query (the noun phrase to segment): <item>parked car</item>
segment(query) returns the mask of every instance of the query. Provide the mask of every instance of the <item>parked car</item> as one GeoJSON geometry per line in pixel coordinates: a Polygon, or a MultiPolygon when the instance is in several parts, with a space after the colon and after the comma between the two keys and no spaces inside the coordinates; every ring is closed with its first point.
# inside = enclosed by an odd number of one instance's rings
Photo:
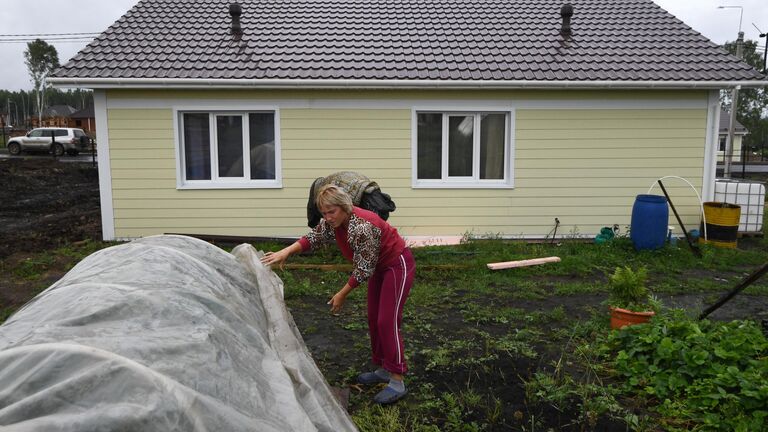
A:
{"type": "Polygon", "coordinates": [[[90,149],[90,139],[82,129],[72,128],[65,128],[50,127],[46,128],[35,128],[24,136],[14,137],[9,139],[7,145],[8,150],[11,155],[18,155],[22,152],[31,151],[43,151],[52,153],[56,156],[62,156],[65,152],[70,155],[76,155],[82,150],[86,150],[90,149]]]}

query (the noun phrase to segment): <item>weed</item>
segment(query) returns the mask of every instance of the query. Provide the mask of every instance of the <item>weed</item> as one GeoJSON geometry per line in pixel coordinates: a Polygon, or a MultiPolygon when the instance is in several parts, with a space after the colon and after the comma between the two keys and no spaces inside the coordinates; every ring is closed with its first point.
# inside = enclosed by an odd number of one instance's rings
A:
{"type": "Polygon", "coordinates": [[[0,323],[2,323],[6,321],[17,309],[16,307],[3,307],[5,308],[0,309],[0,323]]]}
{"type": "Polygon", "coordinates": [[[354,413],[352,417],[359,429],[370,432],[406,432],[405,423],[401,417],[399,407],[395,406],[382,407],[377,404],[372,406],[366,406],[354,413]]]}
{"type": "Polygon", "coordinates": [[[12,271],[15,276],[21,278],[28,280],[34,280],[42,278],[45,272],[49,270],[55,261],[55,254],[42,254],[37,256],[27,258],[20,262],[12,271]]]}

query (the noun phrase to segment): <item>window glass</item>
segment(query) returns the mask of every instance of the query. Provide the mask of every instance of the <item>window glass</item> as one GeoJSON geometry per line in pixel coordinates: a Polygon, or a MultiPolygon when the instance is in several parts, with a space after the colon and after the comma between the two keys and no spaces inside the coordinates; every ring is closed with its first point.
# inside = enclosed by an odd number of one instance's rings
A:
{"type": "MultiPolygon", "coordinates": [[[[416,180],[439,180],[444,184],[468,185],[472,187],[481,185],[498,184],[505,181],[510,174],[504,171],[509,165],[510,156],[507,152],[507,131],[508,113],[490,112],[473,112],[464,114],[445,112],[443,113],[417,113],[417,122],[416,151],[417,155],[416,180]],[[472,186],[471,181],[477,182],[472,186]]],[[[435,182],[425,182],[424,186],[431,186],[435,182]]]]}
{"type": "Polygon", "coordinates": [[[68,131],[66,130],[56,129],[55,132],[55,136],[66,136],[68,135],[68,131]]]}
{"type": "Polygon", "coordinates": [[[216,118],[216,127],[218,151],[218,161],[219,177],[243,177],[243,141],[242,116],[238,115],[218,115],[216,118]]]}
{"type": "Polygon", "coordinates": [[[442,146],[442,114],[438,113],[425,113],[417,115],[417,178],[422,179],[441,179],[442,146]]]}
{"type": "Polygon", "coordinates": [[[81,130],[77,130],[77,129],[72,132],[74,132],[74,136],[79,138],[80,137],[85,135],[85,133],[81,130]]]}
{"type": "Polygon", "coordinates": [[[250,179],[275,179],[275,152],[274,113],[250,113],[249,119],[250,179]]]}
{"type": "Polygon", "coordinates": [[[472,165],[474,126],[474,116],[450,116],[448,123],[448,177],[472,177],[472,165]]]}
{"type": "Polygon", "coordinates": [[[36,129],[32,131],[31,131],[29,135],[29,137],[41,137],[43,133],[43,130],[41,129],[36,129]]]}
{"type": "MultiPolygon", "coordinates": [[[[207,180],[211,183],[218,183],[235,187],[279,187],[278,179],[280,162],[276,158],[276,133],[275,128],[276,112],[265,112],[219,111],[221,112],[192,112],[180,113],[183,137],[181,144],[181,156],[184,160],[185,175],[180,181],[195,180],[207,180]]],[[[189,185],[195,187],[206,187],[204,183],[189,185]]]]}
{"type": "Polygon", "coordinates": [[[504,179],[505,146],[505,114],[482,114],[481,119],[480,144],[480,179],[504,179]]]}
{"type": "Polygon", "coordinates": [[[209,114],[205,113],[183,113],[184,155],[186,178],[188,180],[211,180],[210,148],[210,135],[209,114]]]}
{"type": "Polygon", "coordinates": [[[725,151],[726,143],[726,137],[721,137],[719,141],[719,151],[725,151]]]}

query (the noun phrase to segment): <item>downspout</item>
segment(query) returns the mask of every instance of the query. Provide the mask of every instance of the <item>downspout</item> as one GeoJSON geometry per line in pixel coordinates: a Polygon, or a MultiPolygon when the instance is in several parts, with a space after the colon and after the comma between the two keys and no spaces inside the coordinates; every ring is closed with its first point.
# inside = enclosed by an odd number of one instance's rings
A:
{"type": "Polygon", "coordinates": [[[707,120],[705,144],[705,150],[703,162],[704,173],[703,174],[701,196],[703,201],[714,201],[714,185],[716,180],[717,154],[719,139],[720,103],[718,90],[711,90],[708,95],[707,112],[707,120]]]}

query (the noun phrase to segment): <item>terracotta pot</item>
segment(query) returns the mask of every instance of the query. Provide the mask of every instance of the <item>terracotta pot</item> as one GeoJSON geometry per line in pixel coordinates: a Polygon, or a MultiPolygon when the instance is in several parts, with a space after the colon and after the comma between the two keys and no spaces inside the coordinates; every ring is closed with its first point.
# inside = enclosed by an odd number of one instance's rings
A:
{"type": "Polygon", "coordinates": [[[651,311],[635,312],[620,308],[611,307],[611,317],[610,324],[612,329],[619,329],[625,326],[630,325],[645,323],[649,321],[651,317],[655,315],[655,312],[651,311]]]}

